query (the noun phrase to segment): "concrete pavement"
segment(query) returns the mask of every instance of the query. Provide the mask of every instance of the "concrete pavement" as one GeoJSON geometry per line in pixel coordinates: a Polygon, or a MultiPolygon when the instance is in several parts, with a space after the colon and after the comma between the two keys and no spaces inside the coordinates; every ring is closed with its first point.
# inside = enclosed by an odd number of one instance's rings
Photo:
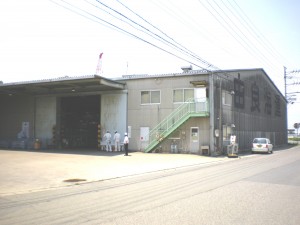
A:
{"type": "Polygon", "coordinates": [[[130,152],[129,156],[124,156],[124,152],[102,152],[95,150],[59,150],[47,151],[43,150],[35,151],[13,150],[0,150],[0,196],[18,194],[39,191],[48,189],[59,188],[80,183],[98,181],[159,171],[195,165],[216,163],[227,160],[236,160],[230,159],[224,156],[218,157],[211,157],[188,154],[171,154],[130,152]]]}

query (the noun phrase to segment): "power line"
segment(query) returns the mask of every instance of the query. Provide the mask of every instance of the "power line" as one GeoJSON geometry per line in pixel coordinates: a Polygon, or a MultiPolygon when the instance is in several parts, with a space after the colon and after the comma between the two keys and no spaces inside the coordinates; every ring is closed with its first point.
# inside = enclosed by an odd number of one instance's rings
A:
{"type": "MultiPolygon", "coordinates": [[[[165,47],[159,46],[151,41],[145,39],[140,36],[118,26],[96,15],[78,7],[64,0],[59,1],[63,2],[69,6],[62,6],[71,11],[94,21],[103,25],[104,23],[108,27],[130,36],[167,53],[189,63],[205,70],[212,73],[212,69],[221,71],[221,69],[201,58],[191,51],[176,41],[159,28],[148,21],[128,7],[125,4],[118,0],[115,0],[121,5],[151,27],[151,28],[145,26],[121,12],[116,10],[100,1],[95,0],[100,4],[109,10],[109,11],[103,9],[94,4],[90,3],[89,1],[85,0],[84,1],[93,6],[103,11],[116,19],[120,20],[125,23],[129,25],[135,29],[151,37],[173,49],[187,56],[192,58],[198,62],[205,65],[206,68],[193,61],[187,59],[169,50],[165,49],[165,47]],[[110,11],[114,13],[119,16],[118,17],[109,12],[110,11]],[[151,29],[153,28],[161,34],[155,32],[151,29]],[[120,18],[126,19],[124,20],[120,18]],[[160,36],[163,35],[164,37],[160,36]]],[[[223,73],[228,77],[229,73],[223,73]]]]}
{"type": "MultiPolygon", "coordinates": [[[[74,6],[74,5],[63,0],[59,0],[62,2],[63,2],[71,7],[65,6],[64,6],[55,2],[56,4],[65,8],[74,13],[84,17],[88,19],[92,19],[91,18],[83,14],[78,12],[79,11],[81,11],[90,16],[96,18],[94,19],[91,20],[95,22],[95,20],[97,18],[96,22],[99,23],[97,20],[99,20],[107,25],[108,25],[109,28],[113,28],[119,31],[137,39],[160,50],[161,50],[177,58],[187,62],[192,65],[196,66],[205,70],[209,71],[209,70],[191,61],[177,55],[171,52],[148,41],[138,36],[115,25],[85,10],[78,8],[80,7],[74,6]],[[75,8],[77,10],[75,10],[71,8],[75,8]]],[[[53,2],[55,1],[50,0],[53,2]]]]}
{"type": "MultiPolygon", "coordinates": [[[[206,7],[206,11],[210,13],[217,21],[218,19],[217,15],[223,18],[224,23],[220,18],[218,22],[224,27],[231,26],[231,30],[233,32],[228,32],[230,28],[226,29],[227,31],[246,51],[255,58],[261,58],[261,62],[265,63],[269,69],[276,69],[279,73],[279,66],[280,68],[280,73],[282,74],[281,68],[283,67],[270,60],[274,58],[279,62],[281,61],[273,54],[267,48],[262,42],[262,40],[257,38],[259,36],[254,34],[250,29],[248,25],[242,22],[245,20],[240,12],[233,12],[237,10],[233,4],[229,2],[231,6],[230,8],[223,0],[221,0],[223,4],[223,7],[215,2],[219,9],[218,11],[215,6],[210,5],[215,9],[216,13],[206,7]],[[263,53],[260,48],[267,50],[263,53]],[[227,25],[229,24],[233,24],[235,26],[227,25]],[[237,31],[239,32],[237,35],[237,31]]],[[[171,12],[174,18],[178,17],[181,19],[178,21],[182,21],[183,19],[182,15],[187,15],[188,18],[192,13],[185,13],[188,11],[180,9],[177,13],[171,8],[177,8],[175,3],[165,6],[164,1],[163,2],[159,1],[159,5],[167,7],[165,11],[168,13],[171,12]]],[[[211,39],[218,37],[216,32],[216,35],[210,35],[211,39]]],[[[196,29],[202,25],[200,25],[192,28],[191,30],[198,30],[196,29]]],[[[228,54],[232,55],[232,52],[227,52],[223,47],[220,47],[228,53],[228,54]]],[[[190,21],[187,21],[185,26],[188,26],[190,21]]],[[[203,0],[202,2],[198,2],[203,5],[203,0]]],[[[251,27],[252,31],[254,29],[251,27]]]]}
{"type": "MultiPolygon", "coordinates": [[[[211,68],[212,69],[213,69],[221,71],[221,69],[216,66],[209,63],[203,59],[198,56],[194,53],[182,45],[177,42],[172,38],[160,29],[152,24],[141,16],[132,10],[123,3],[122,4],[119,0],[115,0],[118,2],[127,9],[131,12],[133,13],[152,27],[155,27],[156,30],[158,30],[168,38],[172,40],[175,44],[171,43],[170,41],[166,41],[165,38],[163,38],[155,33],[154,33],[149,29],[142,26],[136,22],[129,18],[123,14],[113,9],[112,10],[116,12],[123,17],[128,19],[132,22],[139,25],[141,27],[154,34],[162,40],[165,41],[181,51],[181,53],[186,53],[190,56],[191,56],[207,66],[209,66],[207,68],[199,67],[209,72],[212,72],[211,68]],[[180,47],[177,46],[179,45],[180,47]]],[[[226,77],[228,77],[229,73],[227,72],[223,72],[226,77]]],[[[228,79],[221,76],[221,75],[216,75],[219,77],[224,79],[228,79]]],[[[97,0],[96,1],[100,3],[100,2],[101,1],[97,0]]],[[[104,4],[101,2],[102,5],[106,5],[105,4],[104,4]]],[[[111,7],[107,7],[107,5],[106,7],[111,9],[111,7]]]]}
{"type": "MultiPolygon", "coordinates": [[[[223,24],[210,9],[200,0],[197,1],[215,18],[218,23],[224,27],[223,24]]],[[[231,35],[241,46],[251,54],[252,54],[237,38],[235,36],[231,35]]],[[[209,1],[208,3],[210,4],[209,1]]],[[[213,9],[215,10],[214,7],[213,9]]]]}
{"type": "Polygon", "coordinates": [[[148,24],[152,26],[150,27],[154,27],[162,33],[168,38],[172,41],[169,41],[162,37],[156,33],[155,33],[149,29],[133,20],[116,10],[112,8],[98,0],[96,0],[98,3],[104,6],[109,9],[138,26],[143,29],[147,31],[148,32],[141,31],[144,33],[151,36],[157,40],[161,41],[170,46],[175,48],[185,54],[194,58],[198,60],[204,64],[209,67],[216,67],[206,61],[198,56],[194,53],[189,50],[182,45],[177,42],[172,38],[150,23],[136,13],[135,13],[126,6],[118,1],[123,6],[131,12],[132,12],[148,24]],[[173,40],[173,44],[172,42],[173,40]]]}
{"type": "MultiPolygon", "coordinates": [[[[115,0],[118,2],[124,7],[135,15],[143,21],[145,22],[153,28],[158,31],[162,34],[167,38],[171,40],[174,43],[180,46],[189,52],[193,55],[197,55],[196,54],[192,52],[188,49],[179,43],[173,38],[168,35],[163,31],[159,28],[151,23],[147,20],[132,10],[127,6],[120,1],[121,0],[115,0]]],[[[161,39],[164,40],[164,38],[161,39]]],[[[161,38],[160,35],[159,37],[161,38]]]]}
{"type": "MultiPolygon", "coordinates": [[[[215,2],[217,1],[213,1],[215,4],[223,13],[219,13],[219,11],[209,2],[211,1],[207,1],[207,2],[212,9],[213,9],[215,13],[209,11],[213,16],[222,26],[228,33],[238,41],[246,51],[250,53],[254,58],[259,57],[268,64],[271,65],[268,59],[263,55],[261,53],[255,46],[251,43],[251,47],[249,43],[250,42],[249,38],[244,34],[244,32],[240,30],[238,26],[234,23],[224,10],[215,2]],[[228,32],[228,29],[225,28],[229,28],[231,32],[228,32]],[[218,16],[221,20],[220,20],[216,17],[218,16]],[[229,21],[228,23],[226,19],[226,17],[229,21]],[[239,40],[236,38],[238,36],[239,40]],[[249,41],[247,43],[246,39],[247,40],[249,41]],[[256,51],[253,50],[256,49],[256,51]],[[239,32],[236,31],[238,30],[239,32]]],[[[202,0],[198,0],[202,5],[208,9],[201,1],[202,0]]]]}
{"type": "Polygon", "coordinates": [[[279,55],[279,58],[284,58],[272,45],[268,39],[264,36],[262,32],[260,32],[256,26],[255,26],[251,20],[243,10],[238,4],[235,0],[231,0],[234,2],[235,6],[228,0],[227,1],[237,13],[242,20],[243,21],[244,21],[249,29],[254,33],[254,37],[263,37],[258,39],[260,41],[264,44],[261,45],[269,49],[272,53],[272,54],[277,55],[277,57],[275,56],[276,60],[279,55]],[[238,10],[236,8],[237,6],[238,10]]]}
{"type": "MultiPolygon", "coordinates": [[[[104,24],[106,27],[111,28],[141,41],[167,53],[190,64],[198,67],[203,69],[208,72],[212,72],[211,68],[212,69],[219,70],[218,73],[223,72],[223,75],[219,74],[215,76],[222,78],[223,79],[228,79],[225,77],[228,77],[229,73],[221,70],[221,69],[211,64],[199,57],[195,55],[192,55],[191,51],[186,48],[190,55],[199,62],[206,65],[209,68],[205,68],[197,63],[186,59],[174,53],[147,40],[120,27],[104,19],[97,16],[96,15],[78,7],[64,0],[60,0],[60,2],[64,3],[65,5],[60,4],[51,0],[53,2],[60,6],[61,6],[70,11],[102,25],[104,24]]],[[[178,52],[178,46],[174,45],[177,49],[178,52]]],[[[183,50],[179,48],[181,51],[183,50]]]]}
{"type": "MultiPolygon", "coordinates": [[[[159,38],[159,40],[164,42],[174,47],[178,50],[185,54],[194,58],[198,60],[209,68],[219,69],[219,68],[210,63],[198,56],[193,52],[185,47],[181,44],[176,41],[160,29],[156,26],[155,26],[141,16],[136,13],[124,4],[117,0],[120,4],[128,10],[133,13],[149,25],[157,30],[170,40],[167,40],[158,34],[154,32],[142,25],[133,20],[116,10],[115,10],[98,0],[96,0],[97,2],[115,12],[128,20],[133,23],[144,29],[151,34],[152,34],[158,38],[159,38]]],[[[206,68],[201,67],[204,69],[206,68]]]]}
{"type": "MultiPolygon", "coordinates": [[[[268,48],[263,42],[261,39],[257,38],[258,36],[258,35],[252,27],[250,27],[250,24],[246,21],[245,20],[231,3],[227,0],[227,1],[231,6],[232,7],[228,7],[228,5],[222,0],[221,1],[223,4],[231,14],[242,26],[256,41],[261,46],[274,58],[280,62],[280,61],[277,56],[274,55],[273,50],[273,49],[268,48]],[[235,14],[233,11],[233,10],[236,12],[235,14]],[[271,50],[272,52],[269,51],[271,50]]],[[[262,54],[260,50],[255,46],[256,50],[257,50],[262,54]]],[[[248,40],[250,39],[246,36],[246,37],[248,40]]],[[[266,58],[265,56],[264,58],[266,58]]]]}
{"type": "MultiPolygon", "coordinates": [[[[51,2],[69,11],[85,18],[94,22],[102,25],[106,27],[106,28],[113,29],[117,31],[118,30],[113,27],[106,25],[108,24],[102,23],[102,22],[90,17],[88,17],[88,16],[73,9],[71,9],[76,7],[68,3],[63,0],[58,0],[61,1],[69,5],[71,7],[68,7],[55,1],[56,0],[48,0],[51,2]]],[[[82,10],[81,10],[81,11],[85,12],[82,10]]],[[[78,7],[77,10],[79,9],[78,7]]],[[[120,30],[119,32],[121,32],[120,30]]],[[[126,34],[125,32],[124,34],[126,34]]]]}
{"type": "Polygon", "coordinates": [[[224,46],[220,44],[220,40],[214,35],[206,35],[210,32],[198,22],[200,21],[198,20],[194,20],[196,19],[192,18],[190,13],[186,13],[187,11],[178,8],[175,3],[170,1],[171,0],[160,1],[155,2],[154,0],[151,0],[157,7],[161,9],[179,22],[183,24],[185,28],[191,28],[188,30],[193,31],[198,31],[197,35],[199,35],[199,33],[202,38],[205,38],[207,42],[211,42],[215,46],[217,46],[229,55],[232,55],[233,52],[228,51],[224,46]],[[170,5],[178,11],[180,13],[176,13],[170,6],[170,5]],[[169,2],[169,5],[164,4],[165,1],[169,2]],[[184,15],[186,17],[181,17],[184,15]]]}
{"type": "MultiPolygon", "coordinates": [[[[198,64],[177,55],[164,48],[159,46],[136,35],[123,29],[118,26],[111,23],[105,20],[100,18],[100,17],[95,15],[72,4],[67,2],[68,1],[61,0],[61,2],[63,2],[71,7],[76,9],[77,11],[74,10],[69,8],[67,8],[75,13],[78,13],[78,11],[84,12],[85,14],[89,15],[89,17],[85,16],[86,18],[90,19],[90,15],[91,16],[99,20],[103,23],[103,22],[112,27],[135,38],[145,42],[145,43],[149,44],[174,56],[189,63],[205,70],[210,71],[208,68],[211,67],[215,69],[220,69],[196,55],[186,48],[185,47],[186,50],[183,49],[174,44],[169,41],[168,41],[163,38],[162,37],[160,41],[162,41],[166,42],[172,45],[170,46],[176,49],[174,50],[180,51],[185,54],[192,57],[203,64],[205,64],[207,68],[203,67],[198,64]]],[[[123,15],[123,14],[118,12],[118,14],[123,16],[123,17],[128,19],[129,18],[123,15]]],[[[134,22],[136,25],[137,23],[132,20],[129,21],[134,22]]],[[[145,29],[149,30],[149,29],[142,27],[145,29]]],[[[82,13],[79,14],[82,15],[82,13]]]]}

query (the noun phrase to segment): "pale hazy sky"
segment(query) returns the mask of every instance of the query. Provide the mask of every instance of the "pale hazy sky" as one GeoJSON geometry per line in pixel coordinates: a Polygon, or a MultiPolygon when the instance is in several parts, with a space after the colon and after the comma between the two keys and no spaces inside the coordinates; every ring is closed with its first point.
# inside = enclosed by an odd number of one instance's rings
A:
{"type": "MultiPolygon", "coordinates": [[[[98,2],[106,4],[124,14],[129,15],[125,8],[115,0],[103,0],[99,1],[91,0],[33,0],[21,1],[1,0],[0,5],[0,78],[4,83],[51,78],[66,76],[78,76],[95,74],[99,55],[103,51],[102,66],[102,76],[109,78],[118,77],[125,74],[159,74],[181,72],[181,67],[189,65],[190,60],[201,67],[206,66],[193,60],[169,47],[162,44],[154,39],[116,19],[98,8],[109,10],[98,2]],[[109,27],[104,22],[100,22],[98,18],[106,20],[161,48],[189,61],[184,61],[166,53],[144,42],[109,27]],[[74,13],[58,4],[65,6],[82,14],[84,17],[74,13]]],[[[295,0],[165,0],[119,0],[124,4],[179,43],[203,59],[221,69],[263,68],[280,90],[284,93],[283,67],[286,66],[288,71],[300,69],[300,1],[295,0]]],[[[289,114],[289,128],[296,122],[300,122],[300,110],[299,103],[288,106],[289,114]]],[[[288,92],[299,91],[299,85],[292,85],[288,87],[288,92]]],[[[130,14],[134,21],[149,27],[144,21],[130,14]]],[[[295,102],[300,102],[300,94],[295,102]]],[[[194,65],[193,69],[200,69],[194,65]]]]}

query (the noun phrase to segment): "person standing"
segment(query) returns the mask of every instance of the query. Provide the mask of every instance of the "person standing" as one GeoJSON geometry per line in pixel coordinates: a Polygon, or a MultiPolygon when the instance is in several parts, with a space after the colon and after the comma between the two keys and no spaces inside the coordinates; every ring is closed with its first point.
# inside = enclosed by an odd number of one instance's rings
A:
{"type": "Polygon", "coordinates": [[[129,139],[127,133],[125,133],[124,142],[125,155],[123,156],[128,156],[128,149],[129,139]]]}
{"type": "Polygon", "coordinates": [[[107,131],[103,138],[104,138],[104,139],[106,143],[106,151],[109,152],[107,151],[112,151],[111,146],[111,135],[109,131],[107,131]]]}
{"type": "Polygon", "coordinates": [[[120,135],[116,130],[114,136],[115,147],[115,151],[120,151],[120,135]]]}

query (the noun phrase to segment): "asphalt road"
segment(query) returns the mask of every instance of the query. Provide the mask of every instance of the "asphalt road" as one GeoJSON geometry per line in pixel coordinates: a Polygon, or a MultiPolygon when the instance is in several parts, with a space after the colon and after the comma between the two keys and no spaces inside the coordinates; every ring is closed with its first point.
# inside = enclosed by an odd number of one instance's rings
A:
{"type": "Polygon", "coordinates": [[[232,224],[296,225],[300,224],[300,147],[287,150],[277,151],[272,154],[259,154],[227,161],[218,164],[198,165],[123,178],[89,183],[51,190],[16,195],[0,196],[0,224],[121,224],[139,225],[160,224],[192,224],[222,224],[232,224]]]}

